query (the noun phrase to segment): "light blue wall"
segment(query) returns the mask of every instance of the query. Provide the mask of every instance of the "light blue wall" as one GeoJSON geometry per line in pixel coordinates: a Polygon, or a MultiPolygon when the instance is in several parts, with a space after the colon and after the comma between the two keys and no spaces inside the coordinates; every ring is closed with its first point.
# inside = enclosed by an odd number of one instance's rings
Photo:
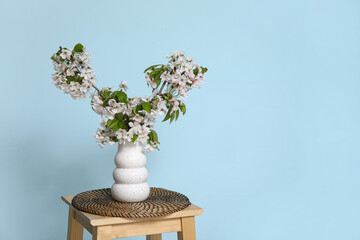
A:
{"type": "MultiPolygon", "coordinates": [[[[0,1],[0,64],[1,68],[0,113],[0,190],[0,239],[58,240],[66,238],[67,209],[60,199],[60,195],[75,194],[87,190],[111,186],[115,147],[98,148],[93,137],[100,119],[90,108],[88,100],[74,101],[53,86],[51,80],[52,66],[49,57],[61,45],[70,47],[79,42],[87,44],[99,80],[98,86],[115,86],[122,80],[128,81],[131,95],[149,94],[142,71],[149,65],[164,62],[166,54],[176,49],[184,50],[209,69],[203,89],[191,92],[187,100],[188,114],[171,126],[159,122],[156,127],[161,141],[161,151],[148,154],[149,183],[153,186],[164,187],[184,193],[195,203],[204,208],[204,214],[196,219],[198,240],[223,239],[256,240],[319,240],[360,239],[360,2],[342,0],[264,1],[46,1],[0,1]]],[[[164,239],[176,239],[173,234],[164,239]]]]}

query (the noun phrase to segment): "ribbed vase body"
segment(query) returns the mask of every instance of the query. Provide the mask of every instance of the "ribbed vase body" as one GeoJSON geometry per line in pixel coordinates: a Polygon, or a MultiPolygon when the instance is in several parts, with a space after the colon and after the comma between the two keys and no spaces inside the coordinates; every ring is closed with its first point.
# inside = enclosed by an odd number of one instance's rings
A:
{"type": "Polygon", "coordinates": [[[148,173],[145,167],[146,161],[146,157],[143,152],[142,145],[129,142],[125,142],[127,143],[118,144],[118,151],[115,156],[115,163],[116,167],[113,173],[113,177],[115,181],[111,189],[112,197],[118,201],[127,202],[137,202],[145,200],[149,196],[150,190],[149,186],[146,182],[148,175],[148,173]]]}

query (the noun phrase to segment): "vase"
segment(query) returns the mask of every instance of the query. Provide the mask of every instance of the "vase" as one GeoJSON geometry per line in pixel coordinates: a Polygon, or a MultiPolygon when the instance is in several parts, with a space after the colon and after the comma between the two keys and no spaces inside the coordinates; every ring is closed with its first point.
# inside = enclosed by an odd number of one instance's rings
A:
{"type": "Polygon", "coordinates": [[[141,144],[137,144],[130,142],[123,143],[119,143],[117,152],[114,159],[116,167],[113,173],[113,177],[115,182],[111,189],[111,193],[113,198],[118,201],[127,202],[137,202],[145,200],[149,195],[150,189],[146,181],[148,176],[147,168],[146,170],[145,166],[146,162],[146,157],[143,151],[143,148],[141,144]]]}

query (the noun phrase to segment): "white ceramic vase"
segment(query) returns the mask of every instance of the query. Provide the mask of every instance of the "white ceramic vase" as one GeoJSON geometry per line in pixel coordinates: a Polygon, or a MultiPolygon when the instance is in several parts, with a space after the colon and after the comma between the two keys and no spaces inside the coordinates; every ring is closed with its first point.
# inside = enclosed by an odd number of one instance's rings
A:
{"type": "Polygon", "coordinates": [[[126,202],[137,202],[145,200],[149,196],[150,190],[149,186],[146,182],[148,175],[148,173],[145,167],[146,161],[146,157],[143,151],[143,148],[141,144],[135,144],[131,142],[125,142],[127,143],[118,144],[118,151],[115,156],[115,163],[116,167],[113,173],[113,177],[115,181],[111,189],[111,193],[113,198],[119,201],[126,202]]]}

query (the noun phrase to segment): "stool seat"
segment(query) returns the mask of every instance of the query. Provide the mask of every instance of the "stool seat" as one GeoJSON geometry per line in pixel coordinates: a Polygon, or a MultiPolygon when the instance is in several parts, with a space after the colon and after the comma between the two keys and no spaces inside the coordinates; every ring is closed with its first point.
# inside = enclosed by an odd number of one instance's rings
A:
{"type": "Polygon", "coordinates": [[[108,240],[118,238],[137,236],[146,235],[146,240],[161,240],[161,234],[169,232],[178,232],[178,240],[196,240],[195,225],[195,216],[203,214],[203,209],[193,204],[182,210],[166,216],[153,218],[130,218],[110,217],[91,214],[80,211],[74,208],[71,203],[74,195],[61,196],[61,198],[69,207],[68,230],[67,240],[82,240],[84,227],[93,236],[93,240],[108,240]]]}

